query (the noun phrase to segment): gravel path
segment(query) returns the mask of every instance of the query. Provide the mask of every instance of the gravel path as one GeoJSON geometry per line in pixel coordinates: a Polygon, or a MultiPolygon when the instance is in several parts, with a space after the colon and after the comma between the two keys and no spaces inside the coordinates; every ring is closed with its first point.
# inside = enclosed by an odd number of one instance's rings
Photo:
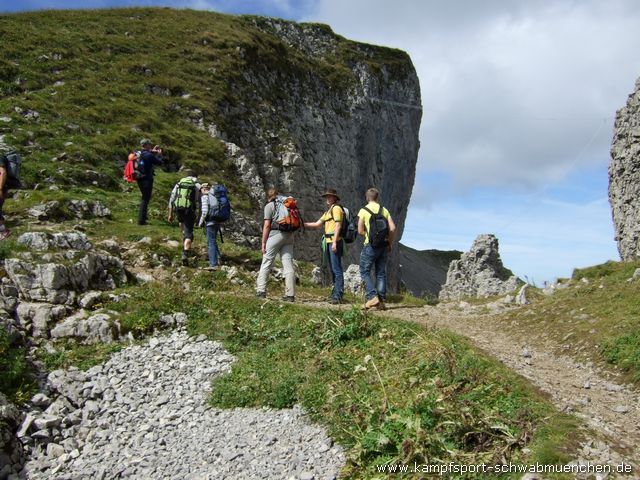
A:
{"type": "Polygon", "coordinates": [[[109,361],[86,372],[74,371],[53,371],[49,378],[50,399],[42,395],[39,408],[32,411],[22,436],[23,441],[32,446],[32,451],[23,473],[26,478],[39,479],[167,478],[186,479],[334,479],[345,461],[342,449],[334,445],[322,428],[311,424],[299,407],[289,410],[254,409],[220,410],[206,407],[206,400],[212,377],[228,372],[233,359],[221,346],[202,337],[192,338],[183,331],[175,331],[167,336],[151,338],[147,344],[131,346],[113,355],[109,361]]]}
{"type": "Polygon", "coordinates": [[[593,365],[583,364],[571,358],[554,354],[548,346],[536,344],[530,339],[525,343],[509,334],[489,315],[474,314],[456,309],[454,304],[440,304],[436,307],[412,308],[393,308],[383,314],[433,327],[449,329],[472,340],[474,344],[501,361],[511,369],[528,379],[543,391],[549,394],[555,405],[561,410],[573,413],[585,420],[587,424],[604,435],[605,441],[589,441],[582,446],[581,459],[597,463],[619,464],[623,461],[635,465],[634,472],[639,473],[640,449],[640,393],[631,386],[615,383],[610,373],[602,371],[593,365]]]}

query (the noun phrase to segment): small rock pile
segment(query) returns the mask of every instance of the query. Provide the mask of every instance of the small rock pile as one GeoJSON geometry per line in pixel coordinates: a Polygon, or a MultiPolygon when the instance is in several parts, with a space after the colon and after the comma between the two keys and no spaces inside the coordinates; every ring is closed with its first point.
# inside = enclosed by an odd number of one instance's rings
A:
{"type": "Polygon", "coordinates": [[[220,410],[206,407],[206,397],[212,377],[228,372],[234,359],[218,343],[206,340],[204,336],[190,338],[184,330],[176,330],[167,336],[151,338],[147,344],[130,346],[112,356],[110,360],[85,372],[74,369],[53,371],[48,377],[46,390],[32,398],[33,408],[26,416],[18,433],[28,455],[23,474],[32,479],[81,478],[146,478],[221,479],[278,478],[334,479],[345,459],[341,448],[333,445],[321,428],[309,424],[300,408],[288,410],[252,409],[220,410]]]}

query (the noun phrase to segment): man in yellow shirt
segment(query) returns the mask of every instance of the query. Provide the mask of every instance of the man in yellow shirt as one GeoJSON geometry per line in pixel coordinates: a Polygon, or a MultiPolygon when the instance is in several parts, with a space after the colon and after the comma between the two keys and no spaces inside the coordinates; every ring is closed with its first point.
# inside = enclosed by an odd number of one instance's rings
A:
{"type": "Polygon", "coordinates": [[[369,203],[358,212],[358,234],[365,236],[363,249],[360,258],[360,274],[365,284],[365,294],[366,298],[365,309],[376,308],[385,310],[385,303],[387,282],[386,275],[386,261],[394,239],[396,227],[387,209],[379,204],[379,191],[373,187],[366,191],[365,199],[369,203]],[[376,279],[374,284],[371,273],[375,265],[376,279]]]}
{"type": "Polygon", "coordinates": [[[324,224],[324,233],[322,246],[324,259],[326,259],[330,269],[332,277],[333,285],[332,293],[329,302],[333,304],[341,304],[344,288],[344,279],[342,263],[342,258],[344,250],[344,242],[340,235],[342,224],[344,220],[343,208],[338,204],[339,198],[336,189],[328,189],[325,193],[320,196],[325,198],[328,209],[317,222],[305,222],[305,228],[319,228],[324,224]]]}

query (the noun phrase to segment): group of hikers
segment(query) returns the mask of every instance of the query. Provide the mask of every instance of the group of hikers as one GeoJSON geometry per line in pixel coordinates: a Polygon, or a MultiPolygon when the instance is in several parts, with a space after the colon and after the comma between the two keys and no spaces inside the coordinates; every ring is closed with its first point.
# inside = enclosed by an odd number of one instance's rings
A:
{"type": "MultiPolygon", "coordinates": [[[[365,286],[365,309],[384,309],[387,289],[386,268],[387,258],[395,237],[396,226],[388,210],[381,205],[379,190],[370,187],[365,194],[366,205],[359,210],[355,221],[347,209],[341,205],[338,191],[330,188],[321,194],[327,209],[316,222],[303,222],[293,197],[280,195],[275,187],[269,187],[266,192],[261,241],[262,261],[256,284],[256,298],[267,298],[267,282],[277,255],[282,261],[285,289],[282,299],[289,302],[295,302],[294,235],[302,227],[313,229],[323,229],[322,249],[323,259],[330,271],[333,285],[328,301],[333,304],[341,304],[344,293],[344,274],[342,260],[346,250],[345,243],[353,242],[356,233],[364,237],[359,266],[360,274],[365,286]],[[371,275],[375,268],[375,280],[371,275]]],[[[231,217],[231,206],[224,185],[201,182],[191,170],[185,170],[186,175],[174,185],[169,199],[167,220],[171,223],[177,219],[182,231],[182,265],[188,266],[196,225],[206,230],[209,264],[205,269],[214,270],[219,266],[221,258],[217,238],[222,239],[221,225],[231,217]]],[[[137,223],[144,226],[147,222],[149,204],[152,196],[155,166],[163,164],[162,149],[146,138],[140,141],[140,150],[130,153],[123,176],[129,182],[137,182],[141,195],[137,223]]],[[[11,233],[5,226],[2,207],[15,174],[11,154],[1,154],[0,159],[0,239],[6,238],[11,233]]],[[[19,155],[17,168],[19,174],[19,155]]]]}

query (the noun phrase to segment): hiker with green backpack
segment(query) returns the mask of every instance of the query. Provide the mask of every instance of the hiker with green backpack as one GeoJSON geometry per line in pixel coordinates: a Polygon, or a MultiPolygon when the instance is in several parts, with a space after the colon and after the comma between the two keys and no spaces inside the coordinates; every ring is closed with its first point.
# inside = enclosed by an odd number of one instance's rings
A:
{"type": "Polygon", "coordinates": [[[360,275],[365,284],[365,291],[366,301],[364,306],[365,310],[373,308],[385,310],[385,303],[387,282],[386,273],[386,261],[394,239],[396,227],[387,209],[379,203],[379,191],[375,188],[369,188],[366,193],[365,198],[368,203],[358,212],[358,233],[364,236],[364,244],[360,258],[360,275]],[[375,266],[376,278],[374,283],[371,273],[375,266]]]}
{"type": "Polygon", "coordinates": [[[329,301],[332,304],[340,304],[344,293],[344,278],[342,262],[342,258],[344,250],[343,226],[347,226],[347,219],[345,213],[345,209],[338,203],[340,199],[335,189],[328,189],[321,195],[325,200],[328,210],[315,222],[306,222],[304,226],[312,229],[324,226],[324,233],[322,241],[323,259],[323,265],[326,261],[331,273],[333,286],[331,295],[329,301]]]}
{"type": "Polygon", "coordinates": [[[168,221],[172,224],[175,215],[180,225],[183,236],[182,265],[188,267],[188,255],[191,249],[194,236],[194,229],[196,218],[197,205],[199,197],[200,185],[197,181],[197,177],[192,172],[188,172],[187,176],[179,180],[174,187],[171,193],[168,209],[168,221]]]}

